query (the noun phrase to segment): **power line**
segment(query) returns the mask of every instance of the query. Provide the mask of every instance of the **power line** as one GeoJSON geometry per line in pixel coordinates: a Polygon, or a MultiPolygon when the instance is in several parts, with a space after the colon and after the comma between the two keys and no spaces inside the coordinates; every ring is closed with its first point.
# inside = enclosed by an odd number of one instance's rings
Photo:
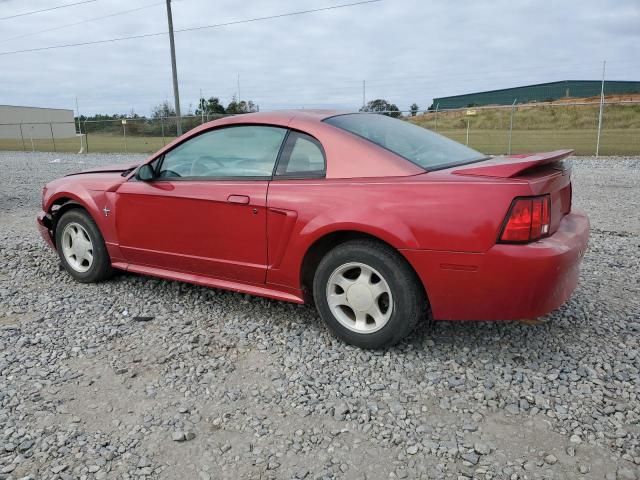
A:
{"type": "MultiPolygon", "coordinates": [[[[457,90],[464,91],[469,87],[477,87],[482,80],[485,84],[489,79],[494,84],[493,88],[508,88],[523,83],[518,81],[524,77],[517,71],[535,70],[539,73],[535,81],[541,83],[550,82],[545,77],[556,77],[556,81],[564,80],[572,76],[576,69],[569,64],[548,64],[545,70],[541,70],[541,66],[522,67],[511,70],[496,70],[485,72],[474,72],[474,79],[469,79],[465,72],[445,71],[441,74],[426,77],[416,76],[405,74],[401,77],[387,76],[373,81],[367,80],[367,92],[373,92],[377,95],[400,95],[409,94],[414,95],[420,91],[433,90],[435,80],[439,84],[446,84],[450,94],[457,90]],[[561,78],[558,73],[562,74],[561,78]]],[[[332,78],[324,80],[300,80],[300,85],[293,89],[298,93],[308,93],[314,95],[319,93],[351,96],[362,90],[362,82],[355,79],[338,79],[332,78]]],[[[251,83],[243,89],[251,92],[252,96],[257,95],[261,97],[277,97],[281,95],[273,94],[273,88],[265,87],[258,79],[254,79],[256,83],[251,83]]],[[[578,70],[595,72],[596,63],[588,62],[573,65],[582,65],[578,70]]],[[[287,78],[287,82],[290,86],[295,79],[287,78]]]]}
{"type": "Polygon", "coordinates": [[[163,4],[165,2],[159,2],[151,4],[132,9],[121,11],[106,15],[87,19],[76,22],[58,26],[36,32],[32,32],[0,40],[0,43],[6,42],[11,40],[33,36],[52,31],[59,30],[65,28],[108,18],[133,12],[163,4]]]}
{"type": "Polygon", "coordinates": [[[234,21],[218,24],[188,28],[176,30],[176,32],[181,32],[194,31],[211,28],[216,28],[260,21],[286,17],[313,13],[332,10],[349,7],[380,2],[384,0],[364,0],[356,2],[331,6],[299,11],[273,15],[272,16],[260,17],[249,19],[234,21]]]}
{"type": "MultiPolygon", "coordinates": [[[[444,71],[440,74],[427,77],[415,76],[406,73],[401,76],[387,75],[379,79],[366,80],[367,91],[378,92],[382,91],[403,92],[410,92],[432,88],[432,80],[441,83],[446,83],[450,89],[454,88],[477,85],[480,80],[490,80],[494,83],[510,83],[523,77],[518,71],[534,70],[539,71],[541,77],[554,75],[560,72],[564,77],[565,72],[576,71],[571,65],[561,64],[547,64],[545,70],[541,72],[541,66],[523,67],[511,70],[493,70],[482,72],[474,72],[474,78],[470,79],[466,72],[456,71],[444,71]]],[[[316,79],[287,79],[287,85],[294,85],[293,91],[314,94],[319,91],[323,93],[333,93],[350,95],[354,92],[362,92],[362,82],[352,78],[343,78],[335,77],[320,79],[316,77],[316,79]],[[295,85],[297,80],[300,85],[295,85]]],[[[260,78],[253,78],[253,81],[245,82],[243,89],[246,98],[248,90],[252,95],[263,93],[273,93],[273,88],[265,87],[260,78]]],[[[595,69],[596,63],[579,63],[584,69],[595,69]]],[[[232,86],[231,76],[226,82],[225,87],[229,90],[237,88],[232,86]]]]}
{"type": "MultiPolygon", "coordinates": [[[[541,70],[542,65],[523,66],[509,70],[502,70],[498,69],[474,72],[479,75],[469,79],[468,71],[443,71],[443,74],[432,77],[440,84],[445,84],[448,90],[456,89],[467,90],[467,86],[483,90],[481,80],[490,80],[494,89],[496,84],[504,83],[507,87],[518,86],[512,82],[522,77],[517,71],[533,70],[540,71],[540,75],[549,77],[558,72],[564,73],[570,69],[571,65],[582,66],[596,72],[596,68],[601,66],[594,62],[567,64],[563,62],[557,64],[551,63],[545,66],[546,70],[541,70]]],[[[299,83],[294,79],[287,77],[287,84],[290,88],[287,92],[291,91],[301,94],[315,96],[322,96],[329,94],[339,96],[352,97],[360,92],[362,87],[361,81],[354,78],[335,77],[318,80],[297,79],[299,83]]],[[[405,74],[400,76],[386,76],[376,81],[375,85],[370,89],[380,95],[403,94],[413,94],[417,90],[433,90],[433,83],[414,80],[422,77],[405,74]],[[406,81],[413,82],[407,85],[406,81]]],[[[254,78],[253,82],[243,82],[243,90],[245,98],[256,95],[262,98],[278,98],[288,95],[275,93],[273,88],[264,86],[264,82],[259,78],[254,78]]],[[[221,96],[222,91],[228,91],[230,98],[237,90],[237,76],[230,76],[220,85],[218,94],[213,96],[221,96]]],[[[155,99],[158,95],[136,96],[140,99],[155,99]]],[[[630,66],[633,62],[617,62],[618,65],[630,66]]],[[[367,80],[367,92],[371,81],[367,80]]],[[[607,61],[607,67],[614,62],[607,61]]],[[[445,96],[444,92],[435,96],[445,96]]]]}
{"type": "MultiPolygon", "coordinates": [[[[575,71],[575,67],[570,64],[551,64],[521,68],[493,70],[474,72],[473,79],[469,79],[468,71],[444,70],[435,74],[427,75],[412,75],[404,72],[401,76],[387,75],[378,79],[367,77],[367,87],[378,89],[389,85],[395,87],[401,86],[418,87],[429,85],[429,80],[443,81],[441,80],[450,80],[457,84],[463,83],[468,84],[477,84],[478,80],[487,78],[500,79],[506,79],[517,78],[520,74],[516,73],[531,70],[539,71],[543,74],[551,73],[551,74],[575,71]],[[541,70],[544,66],[548,70],[541,70]]],[[[349,89],[362,90],[362,81],[354,78],[341,78],[333,77],[329,79],[304,80],[302,87],[312,87],[317,86],[324,87],[328,84],[334,84],[338,81],[343,85],[334,87],[343,90],[349,89]]],[[[590,62],[572,64],[585,69],[595,68],[597,64],[590,62]]],[[[272,88],[262,87],[256,89],[272,92],[272,88]]],[[[249,83],[249,87],[245,88],[255,92],[254,84],[249,83]]],[[[255,80],[258,85],[263,84],[259,80],[255,80]]]]}
{"type": "MultiPolygon", "coordinates": [[[[177,33],[187,32],[235,25],[274,19],[320,12],[355,6],[380,2],[384,0],[365,0],[356,2],[313,9],[299,11],[241,20],[233,21],[217,24],[177,29],[174,31],[177,33]]],[[[11,51],[0,52],[0,56],[56,49],[99,44],[166,35],[169,33],[164,31],[160,32],[119,37],[109,39],[66,44],[11,51]]],[[[97,0],[86,0],[84,3],[97,0]]]]}
{"type": "Polygon", "coordinates": [[[59,9],[77,5],[89,3],[97,1],[98,0],[83,0],[75,3],[65,4],[57,6],[39,10],[31,11],[4,17],[0,17],[0,20],[10,19],[30,15],[45,12],[59,9]]]}

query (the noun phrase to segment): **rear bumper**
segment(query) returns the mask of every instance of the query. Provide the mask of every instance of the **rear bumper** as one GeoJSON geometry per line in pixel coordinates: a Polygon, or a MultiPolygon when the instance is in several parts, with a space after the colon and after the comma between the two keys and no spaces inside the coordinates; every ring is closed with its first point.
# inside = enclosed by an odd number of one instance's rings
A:
{"type": "Polygon", "coordinates": [[[44,212],[40,212],[36,217],[38,230],[40,234],[45,241],[51,248],[55,249],[55,245],[53,241],[52,234],[52,219],[51,215],[44,212]]]}
{"type": "Polygon", "coordinates": [[[511,245],[497,244],[485,253],[465,253],[418,250],[403,250],[402,252],[416,270],[426,288],[434,318],[438,320],[510,320],[535,318],[546,314],[560,307],[571,295],[578,283],[579,265],[587,246],[589,234],[589,220],[583,212],[573,211],[562,219],[557,231],[548,238],[526,245],[511,245]]]}

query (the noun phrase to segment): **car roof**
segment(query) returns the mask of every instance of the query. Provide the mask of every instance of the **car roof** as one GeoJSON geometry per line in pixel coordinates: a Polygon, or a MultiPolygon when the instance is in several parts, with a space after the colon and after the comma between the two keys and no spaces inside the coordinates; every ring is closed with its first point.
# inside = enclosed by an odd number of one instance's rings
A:
{"type": "Polygon", "coordinates": [[[268,123],[278,125],[288,125],[294,119],[302,119],[308,121],[314,121],[319,122],[332,116],[345,114],[350,112],[346,111],[323,109],[302,109],[298,110],[281,110],[265,112],[257,112],[234,115],[215,120],[216,124],[231,123],[241,122],[242,123],[250,123],[254,122],[261,123],[268,123]]]}
{"type": "Polygon", "coordinates": [[[333,116],[348,114],[353,112],[335,110],[284,110],[233,115],[220,118],[195,127],[183,136],[176,139],[148,158],[149,161],[202,132],[219,127],[255,124],[288,128],[306,133],[317,139],[322,144],[326,157],[326,178],[361,178],[407,176],[425,173],[423,169],[403,158],[367,140],[346,131],[327,124],[323,120],[333,116]],[[346,157],[350,161],[342,161],[346,157]]]}

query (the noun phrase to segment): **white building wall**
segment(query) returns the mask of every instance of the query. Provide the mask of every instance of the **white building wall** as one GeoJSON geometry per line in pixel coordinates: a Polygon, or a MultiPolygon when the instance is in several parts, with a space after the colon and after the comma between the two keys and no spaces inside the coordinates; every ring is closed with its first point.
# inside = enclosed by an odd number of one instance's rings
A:
{"type": "Polygon", "coordinates": [[[46,108],[0,105],[0,139],[21,139],[21,127],[24,139],[51,139],[53,133],[54,138],[68,138],[76,136],[76,129],[74,121],[74,110],[46,108]]]}

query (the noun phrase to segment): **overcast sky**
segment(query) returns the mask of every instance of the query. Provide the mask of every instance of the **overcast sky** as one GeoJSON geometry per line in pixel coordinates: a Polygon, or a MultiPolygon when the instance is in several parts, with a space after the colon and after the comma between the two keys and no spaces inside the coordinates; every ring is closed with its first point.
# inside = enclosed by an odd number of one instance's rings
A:
{"type": "MultiPolygon", "coordinates": [[[[603,59],[607,59],[607,79],[640,80],[640,0],[566,0],[562,1],[474,0],[384,0],[375,3],[309,14],[175,34],[182,112],[196,106],[201,88],[205,97],[218,96],[226,103],[237,93],[237,77],[239,73],[241,97],[259,103],[261,110],[323,107],[356,109],[362,104],[362,81],[366,79],[366,99],[386,98],[406,110],[413,101],[426,109],[434,97],[565,79],[600,79],[603,59]]],[[[153,105],[173,97],[168,35],[127,41],[0,56],[0,104],[74,108],[77,95],[82,113],[148,113],[153,105]]],[[[84,4],[0,21],[0,52],[167,31],[166,9],[162,0],[98,0],[84,4]],[[145,6],[140,10],[41,33],[45,30],[145,6]]],[[[173,0],[174,28],[180,29],[349,3],[357,0],[173,0]]],[[[0,0],[0,18],[68,3],[81,0],[0,0]]]]}

